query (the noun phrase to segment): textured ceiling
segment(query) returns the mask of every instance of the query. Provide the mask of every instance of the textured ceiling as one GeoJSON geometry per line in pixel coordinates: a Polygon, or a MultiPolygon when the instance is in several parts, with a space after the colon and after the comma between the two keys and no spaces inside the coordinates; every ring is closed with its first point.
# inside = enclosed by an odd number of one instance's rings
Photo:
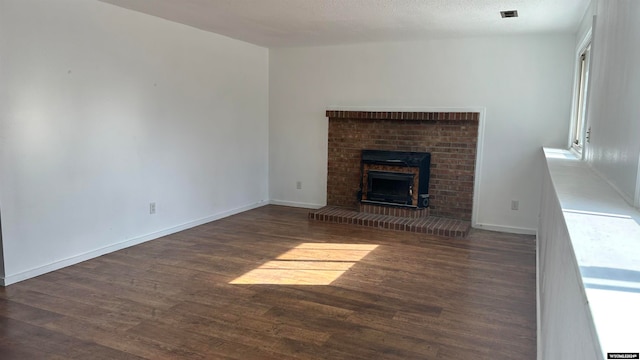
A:
{"type": "Polygon", "coordinates": [[[589,0],[100,0],[116,5],[266,47],[308,46],[387,41],[400,41],[433,38],[511,34],[556,33],[574,33],[589,4],[589,0]],[[503,10],[518,10],[519,17],[502,19],[498,13],[503,10]]]}

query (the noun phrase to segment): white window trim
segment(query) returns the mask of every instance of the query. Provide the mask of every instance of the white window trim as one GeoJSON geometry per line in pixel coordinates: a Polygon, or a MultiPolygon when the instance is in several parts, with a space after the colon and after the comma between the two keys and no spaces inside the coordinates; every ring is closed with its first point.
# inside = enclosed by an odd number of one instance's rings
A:
{"type": "MultiPolygon", "coordinates": [[[[585,154],[584,147],[585,147],[587,127],[586,115],[588,104],[586,104],[583,114],[584,120],[581,133],[582,146],[578,146],[574,144],[574,130],[577,125],[578,120],[578,110],[577,110],[579,99],[579,83],[581,79],[581,62],[580,58],[587,48],[591,45],[592,37],[592,29],[589,29],[576,49],[574,64],[575,64],[573,90],[572,103],[571,118],[568,137],[568,148],[578,154],[580,159],[584,159],[585,154]]],[[[584,102],[586,103],[588,99],[590,61],[586,63],[587,69],[587,84],[585,90],[584,102]]]]}

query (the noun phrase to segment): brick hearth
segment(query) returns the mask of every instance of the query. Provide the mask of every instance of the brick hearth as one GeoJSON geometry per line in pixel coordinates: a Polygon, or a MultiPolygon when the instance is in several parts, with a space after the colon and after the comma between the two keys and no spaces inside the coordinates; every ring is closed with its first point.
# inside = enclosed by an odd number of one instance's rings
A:
{"type": "Polygon", "coordinates": [[[374,214],[338,207],[331,206],[327,206],[309,213],[309,219],[327,222],[356,225],[386,229],[412,232],[451,237],[466,237],[470,229],[470,222],[461,220],[430,216],[413,218],[374,214]]]}

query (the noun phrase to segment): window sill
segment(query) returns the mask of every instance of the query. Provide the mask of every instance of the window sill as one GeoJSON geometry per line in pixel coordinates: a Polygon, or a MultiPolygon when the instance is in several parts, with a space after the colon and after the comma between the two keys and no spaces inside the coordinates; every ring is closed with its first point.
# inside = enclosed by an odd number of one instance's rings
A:
{"type": "Polygon", "coordinates": [[[598,175],[572,151],[545,148],[544,151],[553,186],[560,204],[578,266],[584,292],[604,357],[609,352],[639,352],[637,325],[640,321],[640,312],[637,307],[640,302],[640,233],[640,212],[632,207],[603,179],[598,175]]]}
{"type": "Polygon", "coordinates": [[[583,149],[582,147],[572,146],[569,149],[570,152],[576,156],[576,158],[581,159],[583,159],[583,149]]]}

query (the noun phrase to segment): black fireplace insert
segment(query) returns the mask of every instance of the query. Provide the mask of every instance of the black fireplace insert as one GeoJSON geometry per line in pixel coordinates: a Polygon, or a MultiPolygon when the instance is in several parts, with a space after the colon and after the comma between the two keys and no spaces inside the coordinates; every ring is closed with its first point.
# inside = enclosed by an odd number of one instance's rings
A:
{"type": "Polygon", "coordinates": [[[358,196],[361,202],[424,208],[429,206],[429,196],[428,192],[430,172],[430,164],[431,154],[424,152],[407,152],[376,150],[362,150],[361,167],[361,186],[358,196]],[[384,165],[376,168],[375,165],[384,165]]]}
{"type": "Polygon", "coordinates": [[[366,199],[370,201],[399,204],[411,204],[414,184],[414,174],[377,171],[370,170],[367,174],[367,178],[368,184],[367,188],[366,199]]]}

